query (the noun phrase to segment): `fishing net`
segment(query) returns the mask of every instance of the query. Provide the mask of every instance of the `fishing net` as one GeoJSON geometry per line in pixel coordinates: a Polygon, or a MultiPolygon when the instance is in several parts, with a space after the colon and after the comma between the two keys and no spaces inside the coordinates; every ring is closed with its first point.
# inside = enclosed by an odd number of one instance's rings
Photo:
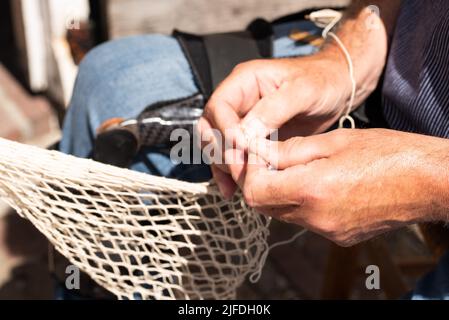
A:
{"type": "Polygon", "coordinates": [[[22,216],[30,220],[70,262],[85,272],[95,281],[121,299],[234,299],[236,291],[247,275],[260,269],[266,252],[269,220],[247,208],[241,197],[236,196],[230,201],[224,200],[214,185],[189,183],[149,175],[115,167],[59,153],[0,139],[0,196],[22,216]]]}

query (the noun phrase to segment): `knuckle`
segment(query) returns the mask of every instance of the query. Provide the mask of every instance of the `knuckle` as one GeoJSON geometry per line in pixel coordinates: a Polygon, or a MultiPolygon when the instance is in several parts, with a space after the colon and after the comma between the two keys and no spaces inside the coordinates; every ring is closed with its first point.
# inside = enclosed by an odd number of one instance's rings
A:
{"type": "Polygon", "coordinates": [[[238,64],[233,68],[232,72],[234,73],[241,72],[242,72],[247,69],[250,63],[251,62],[243,62],[238,64]]]}
{"type": "Polygon", "coordinates": [[[339,235],[332,239],[331,239],[334,243],[341,247],[342,247],[346,248],[351,247],[357,244],[357,241],[354,239],[344,235],[339,235]]]}
{"type": "Polygon", "coordinates": [[[349,236],[341,222],[340,223],[338,219],[326,217],[319,219],[317,222],[316,220],[314,225],[318,233],[322,235],[330,240],[339,246],[344,247],[348,247],[353,246],[356,242],[353,237],[349,236]]]}
{"type": "Polygon", "coordinates": [[[340,225],[336,219],[332,219],[327,216],[317,218],[313,223],[316,229],[322,234],[329,238],[334,239],[338,238],[339,233],[340,229],[340,225]]]}
{"type": "MultiPolygon", "coordinates": [[[[282,221],[287,223],[296,224],[298,220],[298,218],[295,213],[291,213],[289,214],[283,214],[279,216],[278,215],[278,219],[282,221]]],[[[274,214],[270,215],[273,216],[277,216],[274,214]]],[[[272,209],[275,210],[277,209],[272,209]]]]}
{"type": "Polygon", "coordinates": [[[262,59],[255,59],[248,61],[239,63],[233,68],[232,72],[244,72],[248,70],[253,70],[258,67],[262,64],[264,60],[262,59]]]}
{"type": "Polygon", "coordinates": [[[216,102],[216,98],[212,97],[211,97],[209,101],[205,107],[203,113],[203,117],[210,121],[212,121],[214,118],[214,111],[215,113],[217,103],[216,102]]]}
{"type": "Polygon", "coordinates": [[[333,242],[339,246],[344,247],[350,247],[354,245],[358,242],[356,238],[349,232],[344,224],[338,217],[338,215],[325,215],[308,222],[314,227],[315,231],[333,242]]]}

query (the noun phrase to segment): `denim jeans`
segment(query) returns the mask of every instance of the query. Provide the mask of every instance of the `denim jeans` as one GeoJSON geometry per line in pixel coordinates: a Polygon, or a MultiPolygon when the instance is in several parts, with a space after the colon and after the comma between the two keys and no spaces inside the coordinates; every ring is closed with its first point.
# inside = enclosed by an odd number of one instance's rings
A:
{"type": "MultiPolygon", "coordinates": [[[[158,35],[143,35],[121,39],[103,44],[91,51],[81,63],[73,94],[63,127],[63,136],[60,146],[60,151],[80,157],[90,157],[96,130],[102,122],[112,117],[132,118],[141,113],[147,106],[159,101],[170,100],[191,96],[199,91],[196,85],[188,63],[177,41],[170,36],[158,35]]],[[[207,181],[210,177],[210,172],[206,165],[176,165],[171,162],[167,154],[158,149],[150,148],[140,151],[130,169],[188,181],[207,181]]],[[[301,21],[275,26],[274,57],[282,57],[310,55],[316,50],[313,46],[296,43],[288,37],[292,29],[308,30],[316,34],[321,32],[308,22],[301,21]]],[[[445,255],[437,269],[422,279],[415,290],[406,298],[415,299],[449,299],[449,255],[445,255]]]]}

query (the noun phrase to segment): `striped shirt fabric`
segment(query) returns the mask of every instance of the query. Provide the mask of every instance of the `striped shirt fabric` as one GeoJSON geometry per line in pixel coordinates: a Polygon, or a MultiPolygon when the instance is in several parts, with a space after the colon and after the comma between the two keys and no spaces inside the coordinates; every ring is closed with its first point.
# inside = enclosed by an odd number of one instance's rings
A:
{"type": "Polygon", "coordinates": [[[382,105],[384,117],[391,128],[399,130],[449,138],[449,0],[404,0],[398,20],[388,59],[383,86],[383,98],[382,105]]]}

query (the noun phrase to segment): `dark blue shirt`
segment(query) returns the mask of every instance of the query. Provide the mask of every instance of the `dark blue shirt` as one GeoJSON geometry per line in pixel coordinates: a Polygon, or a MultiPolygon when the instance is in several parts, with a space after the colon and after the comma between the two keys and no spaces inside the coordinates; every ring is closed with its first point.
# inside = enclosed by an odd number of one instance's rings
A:
{"type": "Polygon", "coordinates": [[[386,69],[383,91],[383,112],[386,119],[391,128],[399,130],[426,134],[443,137],[449,137],[449,0],[404,0],[402,6],[400,14],[398,19],[386,69]]]}
{"type": "MultiPolygon", "coordinates": [[[[388,59],[383,88],[383,113],[390,127],[399,130],[449,138],[449,0],[403,0],[401,11],[398,20],[388,59]]],[[[436,269],[421,280],[409,297],[413,299],[449,299],[449,252],[440,262],[436,269]]]]}

